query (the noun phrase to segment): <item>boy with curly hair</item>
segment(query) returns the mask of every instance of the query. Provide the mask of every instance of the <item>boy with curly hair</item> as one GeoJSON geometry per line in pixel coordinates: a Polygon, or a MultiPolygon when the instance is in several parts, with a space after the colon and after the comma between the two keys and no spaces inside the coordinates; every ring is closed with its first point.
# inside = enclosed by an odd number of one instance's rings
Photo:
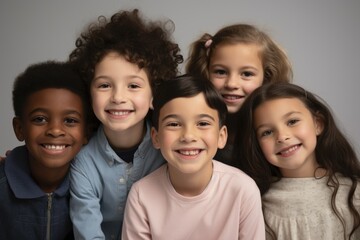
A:
{"type": "Polygon", "coordinates": [[[74,231],[76,239],[120,239],[125,205],[128,193],[133,183],[161,166],[165,162],[160,152],[152,146],[150,134],[150,119],[153,96],[156,92],[156,86],[162,81],[176,76],[178,72],[177,67],[183,61],[178,45],[171,40],[168,28],[172,21],[158,22],[147,21],[139,16],[139,10],[121,11],[113,15],[109,20],[102,16],[85,31],[76,41],[76,48],[70,55],[70,61],[76,64],[84,79],[91,95],[93,111],[100,122],[99,128],[89,142],[76,157],[71,169],[71,190],[70,213],[74,226],[74,231]]]}

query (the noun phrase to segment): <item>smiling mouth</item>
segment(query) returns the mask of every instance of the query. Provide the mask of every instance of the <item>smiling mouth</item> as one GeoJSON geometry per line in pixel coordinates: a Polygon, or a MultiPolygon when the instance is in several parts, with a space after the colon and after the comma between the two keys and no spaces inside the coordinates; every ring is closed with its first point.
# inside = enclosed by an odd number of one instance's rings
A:
{"type": "Polygon", "coordinates": [[[65,149],[67,146],[68,145],[56,145],[46,144],[42,144],[43,147],[49,150],[57,150],[57,151],[65,149]]]}
{"type": "Polygon", "coordinates": [[[203,150],[198,149],[196,150],[177,150],[177,152],[183,155],[188,156],[197,156],[195,155],[201,154],[199,153],[203,150]]]}
{"type": "Polygon", "coordinates": [[[129,113],[134,112],[129,110],[123,111],[112,111],[108,110],[107,112],[113,115],[118,116],[128,115],[129,113]]]}
{"type": "Polygon", "coordinates": [[[223,94],[222,97],[226,100],[236,100],[244,98],[244,96],[239,95],[235,95],[223,94]]]}
{"type": "Polygon", "coordinates": [[[278,155],[287,156],[294,152],[300,148],[301,144],[297,144],[297,145],[292,146],[288,148],[277,153],[275,154],[278,155]]]}

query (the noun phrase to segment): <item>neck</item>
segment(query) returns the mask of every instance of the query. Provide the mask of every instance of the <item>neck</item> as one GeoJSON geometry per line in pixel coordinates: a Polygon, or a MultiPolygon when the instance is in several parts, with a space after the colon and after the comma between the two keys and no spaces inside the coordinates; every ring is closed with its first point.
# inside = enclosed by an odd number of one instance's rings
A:
{"type": "Polygon", "coordinates": [[[202,193],[205,189],[211,180],[212,175],[213,171],[213,167],[212,162],[206,166],[199,172],[193,173],[185,173],[181,172],[177,169],[168,164],[168,172],[170,181],[175,190],[181,195],[189,197],[196,196],[202,193]]]}
{"type": "Polygon", "coordinates": [[[135,125],[123,130],[115,131],[111,129],[109,129],[104,126],[104,131],[107,139],[112,147],[119,150],[123,150],[130,149],[135,146],[139,144],[143,139],[146,133],[146,122],[147,121],[143,120],[141,121],[135,125]]]}
{"type": "Polygon", "coordinates": [[[283,177],[290,178],[311,178],[315,177],[317,178],[326,174],[326,169],[321,168],[317,162],[315,158],[315,153],[312,154],[312,155],[308,157],[308,158],[303,165],[295,169],[280,169],[281,173],[282,173],[283,177]]]}
{"type": "Polygon", "coordinates": [[[31,174],[33,178],[38,185],[45,193],[49,193],[53,192],[57,189],[64,179],[68,173],[70,167],[70,163],[60,168],[50,169],[39,166],[38,165],[34,166],[34,164],[30,164],[30,168],[31,174]]]}

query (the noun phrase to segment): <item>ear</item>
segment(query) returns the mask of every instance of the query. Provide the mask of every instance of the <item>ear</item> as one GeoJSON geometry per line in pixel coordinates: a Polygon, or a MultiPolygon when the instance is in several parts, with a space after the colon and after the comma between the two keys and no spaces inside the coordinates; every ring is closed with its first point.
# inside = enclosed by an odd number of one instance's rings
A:
{"type": "Polygon", "coordinates": [[[22,141],[26,140],[25,139],[22,121],[21,120],[19,117],[14,117],[12,123],[14,132],[18,140],[22,142],[22,141]]]}
{"type": "Polygon", "coordinates": [[[158,138],[158,134],[157,130],[153,127],[151,129],[151,135],[152,141],[154,148],[159,149],[160,149],[160,143],[158,138]]]}
{"type": "Polygon", "coordinates": [[[83,146],[87,144],[88,142],[88,136],[84,136],[83,141],[83,146]]]}
{"type": "Polygon", "coordinates": [[[227,140],[228,136],[227,127],[224,125],[220,128],[219,133],[218,144],[218,148],[221,149],[225,147],[227,140]]]}
{"type": "Polygon", "coordinates": [[[153,103],[153,97],[151,97],[150,108],[152,110],[154,110],[153,103]]]}
{"type": "Polygon", "coordinates": [[[322,117],[320,116],[315,116],[314,120],[315,122],[315,126],[316,136],[319,136],[322,132],[324,128],[324,122],[322,117]]]}

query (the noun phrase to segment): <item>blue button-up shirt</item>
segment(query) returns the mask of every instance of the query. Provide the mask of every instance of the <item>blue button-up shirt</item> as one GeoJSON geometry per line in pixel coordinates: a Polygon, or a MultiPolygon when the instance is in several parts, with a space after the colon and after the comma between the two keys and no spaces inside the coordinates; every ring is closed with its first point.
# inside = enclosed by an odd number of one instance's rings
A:
{"type": "Polygon", "coordinates": [[[23,239],[36,240],[49,239],[54,240],[73,239],[72,228],[69,213],[69,179],[67,175],[60,186],[52,193],[46,193],[41,190],[31,176],[28,160],[28,153],[25,146],[21,146],[12,150],[9,156],[0,165],[0,239],[23,239]]]}
{"type": "Polygon", "coordinates": [[[102,126],[100,126],[96,134],[92,137],[87,145],[79,152],[71,166],[71,189],[70,212],[74,227],[75,239],[120,239],[125,205],[128,193],[133,183],[161,166],[165,161],[160,151],[154,148],[150,136],[150,126],[148,122],[146,134],[134,155],[133,163],[127,163],[120,158],[111,147],[107,140],[102,126]]]}

